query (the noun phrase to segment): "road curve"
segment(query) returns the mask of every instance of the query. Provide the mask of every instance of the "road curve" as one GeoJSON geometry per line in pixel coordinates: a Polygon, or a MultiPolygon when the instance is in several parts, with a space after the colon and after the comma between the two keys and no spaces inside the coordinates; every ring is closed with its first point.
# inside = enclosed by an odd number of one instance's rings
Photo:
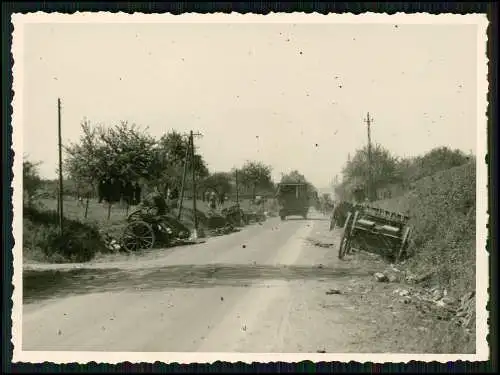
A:
{"type": "Polygon", "coordinates": [[[336,296],[334,307],[327,310],[319,305],[325,293],[324,281],[345,277],[332,249],[313,246],[307,239],[312,233],[327,232],[329,221],[319,220],[319,215],[307,220],[288,220],[270,219],[261,225],[254,225],[234,234],[210,239],[203,244],[156,251],[142,258],[128,259],[111,263],[96,263],[72,271],[27,273],[25,277],[22,340],[23,350],[52,351],[203,352],[315,352],[319,350],[338,352],[355,351],[355,342],[350,341],[349,324],[353,325],[349,308],[341,296],[336,296]]]}

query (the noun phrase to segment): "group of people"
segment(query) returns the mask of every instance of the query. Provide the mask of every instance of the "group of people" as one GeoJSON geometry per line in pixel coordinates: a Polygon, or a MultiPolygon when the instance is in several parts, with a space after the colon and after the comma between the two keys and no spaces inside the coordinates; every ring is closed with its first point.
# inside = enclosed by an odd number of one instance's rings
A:
{"type": "Polygon", "coordinates": [[[122,201],[130,205],[138,205],[141,201],[141,188],[138,182],[125,181],[114,178],[107,178],[99,181],[98,188],[98,199],[99,203],[105,201],[109,203],[113,203],[122,201]]]}

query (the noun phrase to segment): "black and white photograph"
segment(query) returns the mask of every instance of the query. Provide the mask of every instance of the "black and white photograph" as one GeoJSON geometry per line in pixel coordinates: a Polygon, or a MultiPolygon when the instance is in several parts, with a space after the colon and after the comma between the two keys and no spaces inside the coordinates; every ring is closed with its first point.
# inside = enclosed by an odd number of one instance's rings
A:
{"type": "Polygon", "coordinates": [[[12,320],[13,361],[36,363],[203,362],[335,361],[382,362],[485,360],[489,359],[487,225],[488,221],[487,152],[487,16],[479,14],[307,14],[303,13],[245,14],[204,14],[46,13],[13,14],[13,186],[14,286],[12,320]]]}

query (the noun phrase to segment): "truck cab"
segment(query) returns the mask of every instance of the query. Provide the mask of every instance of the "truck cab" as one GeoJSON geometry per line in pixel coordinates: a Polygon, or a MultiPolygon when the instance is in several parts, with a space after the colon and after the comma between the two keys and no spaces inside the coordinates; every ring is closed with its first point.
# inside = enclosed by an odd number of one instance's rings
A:
{"type": "Polygon", "coordinates": [[[286,220],[287,216],[301,216],[306,220],[310,204],[310,193],[307,184],[303,183],[280,183],[278,186],[276,196],[279,208],[279,215],[282,220],[286,220]]]}

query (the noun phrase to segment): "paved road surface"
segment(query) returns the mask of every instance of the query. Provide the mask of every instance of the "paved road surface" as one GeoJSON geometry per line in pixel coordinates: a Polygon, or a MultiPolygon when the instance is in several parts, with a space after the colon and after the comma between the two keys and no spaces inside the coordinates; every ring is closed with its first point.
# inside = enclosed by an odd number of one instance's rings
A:
{"type": "Polygon", "coordinates": [[[335,281],[349,276],[335,256],[336,249],[314,246],[307,238],[321,232],[332,241],[338,241],[334,234],[328,233],[328,222],[317,215],[308,220],[289,220],[285,222],[273,218],[261,225],[250,226],[238,233],[211,239],[203,244],[157,251],[142,258],[128,259],[113,263],[102,263],[70,272],[50,273],[50,279],[39,279],[36,283],[44,293],[25,287],[25,302],[23,308],[23,350],[94,351],[128,351],[151,352],[155,351],[250,352],[341,352],[356,351],[356,342],[351,336],[357,327],[351,308],[342,296],[325,296],[325,288],[331,288],[335,281]]]}

